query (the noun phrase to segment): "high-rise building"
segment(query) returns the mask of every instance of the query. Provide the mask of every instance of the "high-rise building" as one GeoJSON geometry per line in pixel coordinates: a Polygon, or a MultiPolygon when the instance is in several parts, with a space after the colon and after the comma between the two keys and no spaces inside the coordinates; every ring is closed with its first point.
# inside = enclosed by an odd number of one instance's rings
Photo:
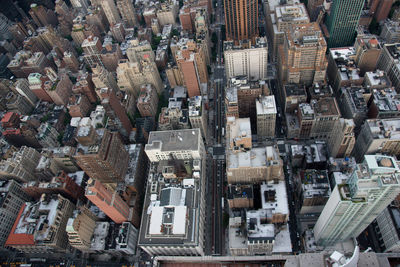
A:
{"type": "Polygon", "coordinates": [[[13,153],[13,156],[7,159],[0,162],[0,177],[5,178],[11,178],[23,182],[35,181],[37,179],[34,173],[35,169],[39,162],[41,155],[36,149],[24,146],[17,151],[13,153]]]}
{"type": "Polygon", "coordinates": [[[80,74],[77,79],[77,81],[74,85],[72,89],[73,93],[79,93],[84,94],[88,98],[91,103],[95,103],[97,100],[97,96],[96,94],[94,85],[91,78],[91,73],[90,75],[87,71],[86,73],[80,74]]]}
{"type": "Polygon", "coordinates": [[[291,25],[286,32],[286,38],[284,42],[284,46],[280,49],[280,56],[278,60],[280,68],[280,76],[284,83],[301,83],[309,86],[315,83],[322,82],[325,80],[325,76],[327,64],[325,53],[326,53],[326,43],[319,26],[316,22],[312,23],[291,25]]]}
{"type": "Polygon", "coordinates": [[[380,36],[380,37],[384,39],[384,40],[387,44],[398,43],[400,42],[400,23],[399,21],[395,21],[389,20],[390,21],[385,22],[382,29],[380,36]]]}
{"type": "Polygon", "coordinates": [[[100,181],[96,180],[89,180],[85,196],[102,211],[111,219],[116,223],[120,224],[129,220],[130,210],[128,204],[119,196],[118,192],[114,190],[109,187],[105,187],[100,181]]]}
{"type": "Polygon", "coordinates": [[[90,36],[84,40],[81,46],[83,50],[84,54],[84,58],[86,62],[89,66],[93,68],[96,64],[100,64],[100,65],[104,66],[103,63],[101,59],[101,55],[102,45],[100,39],[96,36],[90,36]]]}
{"type": "Polygon", "coordinates": [[[360,74],[363,75],[369,71],[375,71],[376,67],[379,57],[381,53],[381,45],[377,39],[375,35],[363,35],[361,36],[357,36],[356,40],[354,44],[354,48],[356,52],[355,62],[358,68],[360,68],[360,74]]]}
{"type": "Polygon", "coordinates": [[[95,145],[84,148],[85,150],[78,149],[78,153],[74,157],[78,165],[87,173],[90,178],[95,179],[104,183],[116,183],[124,180],[128,166],[129,156],[120,138],[118,133],[112,133],[108,131],[105,131],[100,143],[95,145]]]}
{"type": "Polygon", "coordinates": [[[255,44],[250,47],[248,43],[244,42],[239,46],[235,46],[232,41],[228,41],[224,42],[224,55],[226,75],[228,79],[238,76],[247,76],[247,80],[254,81],[262,80],[267,78],[268,50],[268,45],[266,37],[260,37],[255,39],[255,44]]]}
{"type": "Polygon", "coordinates": [[[329,246],[358,236],[400,193],[400,183],[398,176],[400,170],[394,158],[392,157],[380,155],[366,155],[363,163],[359,164],[345,184],[337,184],[334,189],[319,218],[314,228],[315,241],[322,246],[329,246]]]}
{"type": "Polygon", "coordinates": [[[200,159],[205,156],[205,148],[202,139],[200,129],[187,129],[183,130],[161,131],[156,131],[150,132],[148,143],[145,147],[145,151],[148,157],[151,162],[158,162],[162,160],[171,160],[176,159],[180,160],[191,159],[200,159]]]}
{"type": "Polygon", "coordinates": [[[116,92],[120,91],[119,90],[116,79],[115,78],[113,74],[107,70],[103,66],[99,64],[95,64],[92,68],[93,73],[92,76],[92,81],[96,89],[96,91],[98,98],[102,99],[101,95],[99,94],[99,90],[103,88],[108,88],[113,90],[116,92]]]}
{"type": "Polygon", "coordinates": [[[102,8],[108,21],[110,25],[113,25],[118,23],[121,22],[121,18],[119,14],[118,10],[115,4],[114,0],[102,0],[101,3],[102,8]]]}
{"type": "Polygon", "coordinates": [[[381,21],[386,19],[388,16],[391,9],[392,5],[394,1],[392,0],[374,0],[370,2],[370,8],[369,12],[374,15],[375,18],[377,22],[381,22],[381,21]]]}
{"type": "Polygon", "coordinates": [[[154,61],[150,57],[149,53],[144,59],[139,62],[131,62],[125,59],[119,60],[117,71],[118,85],[121,90],[126,91],[134,95],[138,95],[140,90],[141,85],[150,84],[154,86],[158,94],[160,94],[163,88],[163,84],[161,79],[160,74],[154,61]]]}
{"type": "Polygon", "coordinates": [[[177,49],[174,55],[176,61],[180,71],[181,71],[184,83],[187,88],[189,97],[201,95],[205,93],[202,89],[202,84],[206,84],[208,81],[208,76],[206,54],[204,50],[204,47],[200,45],[193,40],[185,38],[181,38],[177,44],[177,49]]]}
{"type": "Polygon", "coordinates": [[[253,43],[258,35],[258,1],[254,0],[224,0],[225,19],[226,31],[226,39],[235,41],[237,43],[242,40],[250,39],[253,43]]]}
{"type": "Polygon", "coordinates": [[[38,100],[36,96],[31,90],[29,87],[29,82],[26,80],[28,79],[20,78],[22,79],[17,79],[17,80],[14,85],[17,92],[23,96],[34,106],[36,105],[36,103],[38,100]]]}
{"type": "Polygon", "coordinates": [[[242,183],[259,183],[263,181],[271,181],[284,180],[283,166],[283,162],[279,155],[277,148],[272,146],[268,146],[266,147],[260,147],[249,149],[251,150],[236,152],[238,151],[228,150],[227,155],[226,166],[227,180],[229,184],[242,183]]]}
{"type": "Polygon", "coordinates": [[[33,3],[32,5],[31,3],[31,8],[29,11],[30,16],[31,16],[35,23],[38,27],[42,27],[46,26],[50,24],[54,26],[56,26],[57,22],[57,18],[53,10],[47,8],[41,5],[38,6],[37,4],[33,3]]]}
{"type": "Polygon", "coordinates": [[[396,90],[399,91],[400,89],[400,64],[398,64],[400,57],[400,43],[397,43],[393,44],[386,44],[384,45],[381,53],[378,60],[377,68],[386,72],[396,90]]]}
{"type": "Polygon", "coordinates": [[[362,160],[364,155],[371,154],[379,153],[396,156],[400,156],[400,139],[397,135],[398,131],[396,127],[400,124],[399,119],[373,119],[369,120],[366,120],[364,124],[362,125],[361,130],[356,140],[354,148],[353,155],[359,163],[362,160]]]}
{"type": "Polygon", "coordinates": [[[80,209],[74,210],[72,217],[69,218],[66,226],[66,230],[68,237],[69,244],[73,247],[82,251],[86,251],[90,249],[91,243],[91,239],[93,235],[96,224],[97,218],[87,207],[81,205],[80,209]]]}
{"type": "Polygon", "coordinates": [[[155,117],[155,114],[156,116],[158,105],[158,97],[157,93],[155,89],[152,85],[148,84],[142,86],[140,92],[137,103],[137,107],[142,117],[148,117],[146,116],[155,117]]]}
{"type": "Polygon", "coordinates": [[[353,119],[346,119],[340,118],[337,122],[337,126],[335,127],[331,138],[327,144],[330,150],[330,155],[335,158],[341,158],[350,157],[354,147],[356,141],[354,131],[355,125],[353,119]]]}
{"type": "Polygon", "coordinates": [[[0,215],[2,219],[0,222],[0,231],[1,229],[0,238],[0,246],[4,246],[5,241],[6,241],[14,223],[17,218],[18,213],[21,207],[30,198],[22,190],[20,184],[13,180],[8,180],[4,181],[0,181],[0,192],[1,198],[0,215]]]}
{"type": "Polygon", "coordinates": [[[196,97],[189,98],[189,104],[188,102],[189,112],[189,118],[192,128],[200,128],[203,138],[207,138],[207,113],[205,109],[205,104],[202,100],[201,96],[194,96],[196,97]]]}
{"type": "Polygon", "coordinates": [[[349,46],[353,44],[356,33],[356,28],[358,24],[362,9],[364,5],[364,1],[360,0],[337,0],[332,3],[330,14],[328,15],[326,24],[329,35],[327,39],[328,48],[342,47],[349,46]]]}
{"type": "Polygon", "coordinates": [[[118,131],[123,137],[127,138],[132,130],[132,125],[125,109],[122,105],[119,99],[118,99],[114,90],[107,88],[103,88],[100,90],[101,100],[101,104],[104,108],[107,116],[108,117],[107,128],[113,131],[118,131]]]}
{"type": "Polygon", "coordinates": [[[268,29],[271,35],[272,39],[272,49],[275,60],[278,58],[279,47],[284,44],[285,40],[285,33],[289,30],[290,26],[295,26],[298,24],[304,24],[311,23],[305,7],[303,3],[295,3],[291,4],[287,3],[287,4],[275,7],[275,10],[274,14],[271,14],[269,19],[271,23],[268,23],[269,28],[268,29]]]}
{"type": "Polygon", "coordinates": [[[137,26],[138,21],[135,9],[133,5],[133,1],[131,0],[117,0],[117,7],[121,15],[123,21],[127,27],[132,27],[137,26]]]}
{"type": "Polygon", "coordinates": [[[20,209],[11,231],[5,244],[5,246],[11,247],[26,253],[46,253],[53,252],[65,253],[68,245],[68,238],[65,230],[67,222],[73,211],[75,205],[60,195],[42,195],[39,201],[24,203],[20,209]]]}
{"type": "Polygon", "coordinates": [[[270,96],[262,96],[256,101],[257,121],[257,132],[258,140],[263,140],[266,138],[275,138],[275,132],[276,116],[277,112],[274,94],[270,96]]]}

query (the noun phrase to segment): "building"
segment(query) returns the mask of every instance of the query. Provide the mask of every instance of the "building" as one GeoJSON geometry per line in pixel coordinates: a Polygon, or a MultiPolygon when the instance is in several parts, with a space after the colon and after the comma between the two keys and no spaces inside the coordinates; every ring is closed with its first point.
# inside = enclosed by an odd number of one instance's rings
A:
{"type": "Polygon", "coordinates": [[[179,69],[182,74],[183,82],[187,89],[189,97],[197,96],[201,95],[205,93],[202,89],[202,84],[208,84],[208,76],[206,56],[204,49],[205,48],[201,46],[193,40],[185,38],[181,38],[177,44],[177,49],[174,55],[176,61],[179,69]]]}
{"type": "Polygon", "coordinates": [[[116,183],[124,180],[124,179],[128,166],[129,157],[120,138],[118,133],[112,133],[106,130],[100,142],[94,145],[78,148],[78,154],[74,157],[79,167],[87,173],[90,178],[95,179],[103,183],[116,183]]]}
{"type": "Polygon", "coordinates": [[[397,175],[400,171],[395,159],[391,157],[379,155],[366,155],[362,164],[358,164],[357,168],[351,175],[347,183],[336,185],[317,222],[314,228],[314,232],[316,243],[325,246],[333,245],[357,236],[393,201],[400,192],[400,184],[397,175]]]}
{"type": "Polygon", "coordinates": [[[315,21],[314,23],[304,24],[298,24],[292,25],[287,29],[283,47],[279,59],[281,71],[281,79],[286,83],[304,84],[308,86],[325,80],[325,75],[327,64],[325,53],[326,53],[326,43],[318,24],[315,21]]]}
{"type": "Polygon", "coordinates": [[[380,36],[385,42],[387,44],[399,43],[400,41],[400,22],[398,21],[394,21],[390,20],[386,22],[385,22],[382,29],[380,36]]]}
{"type": "Polygon", "coordinates": [[[24,203],[20,209],[9,236],[5,244],[5,246],[14,248],[25,253],[65,253],[68,245],[68,240],[66,230],[65,232],[67,222],[73,211],[74,205],[68,200],[59,195],[49,195],[43,194],[39,201],[24,203]]]}
{"type": "Polygon", "coordinates": [[[0,245],[3,247],[12,229],[14,223],[17,218],[18,213],[24,203],[28,201],[29,197],[21,189],[21,185],[14,180],[10,179],[12,180],[0,181],[0,215],[2,219],[0,223],[1,234],[0,235],[0,245]]]}
{"type": "Polygon", "coordinates": [[[383,47],[382,51],[378,60],[377,68],[381,70],[386,71],[385,72],[391,80],[392,84],[396,89],[398,92],[400,89],[400,74],[399,76],[400,70],[399,59],[400,55],[399,50],[400,50],[400,46],[399,42],[394,44],[387,44],[383,45],[383,47]]]}
{"type": "Polygon", "coordinates": [[[130,220],[130,209],[127,203],[119,196],[118,192],[114,190],[109,187],[105,187],[99,180],[89,180],[86,190],[85,196],[102,211],[112,220],[116,223],[119,224],[130,220]]]}
{"type": "Polygon", "coordinates": [[[188,256],[186,255],[200,256],[204,255],[203,247],[204,243],[205,203],[205,153],[188,153],[183,157],[179,157],[174,151],[188,151],[188,146],[204,147],[199,129],[184,131],[152,132],[145,150],[152,164],[149,172],[144,209],[150,212],[143,213],[138,241],[138,246],[150,255],[188,256]],[[153,146],[156,142],[169,150],[174,157],[165,157],[163,161],[154,157],[148,146],[153,146]],[[175,141],[170,139],[174,136],[181,139],[175,141]],[[164,137],[167,143],[162,144],[164,137]]]}
{"type": "Polygon", "coordinates": [[[333,2],[331,8],[329,16],[328,14],[326,25],[328,33],[327,43],[329,48],[342,47],[348,46],[353,44],[356,30],[364,3],[363,1],[359,0],[355,1],[342,0],[333,2]]]}
{"type": "Polygon", "coordinates": [[[329,50],[328,61],[327,75],[329,83],[331,84],[335,94],[338,94],[340,87],[347,87],[359,85],[362,85],[364,81],[363,77],[361,75],[360,70],[355,63],[356,53],[354,47],[344,47],[342,48],[333,48],[329,50]]]}
{"type": "Polygon", "coordinates": [[[314,109],[315,120],[312,126],[310,134],[310,138],[328,140],[332,137],[332,133],[336,126],[336,122],[341,116],[341,114],[335,98],[331,98],[327,97],[328,98],[323,98],[317,101],[312,102],[313,111],[314,109]]]}
{"type": "Polygon", "coordinates": [[[228,41],[224,42],[224,55],[226,75],[228,79],[238,76],[247,76],[247,80],[254,81],[262,80],[267,78],[268,49],[268,44],[265,37],[257,37],[253,46],[245,46],[249,43],[241,42],[242,46],[235,46],[232,41],[228,41]]]}
{"type": "Polygon", "coordinates": [[[229,251],[232,256],[246,256],[259,255],[286,254],[292,251],[290,243],[290,235],[287,224],[288,214],[288,206],[286,189],[283,180],[278,183],[264,183],[258,186],[260,191],[261,209],[255,210],[249,210],[238,212],[233,212],[234,217],[230,217],[228,230],[229,240],[229,251]]]}
{"type": "Polygon", "coordinates": [[[121,22],[121,18],[119,14],[118,10],[115,4],[114,0],[103,0],[105,1],[101,1],[101,6],[107,19],[109,24],[112,25],[116,24],[120,22],[121,22]]]}
{"type": "Polygon", "coordinates": [[[250,117],[251,123],[255,131],[256,119],[256,102],[257,98],[261,95],[270,95],[269,89],[265,81],[251,81],[245,76],[240,76],[229,79],[225,102],[229,105],[237,105],[238,109],[239,117],[244,118],[250,117]],[[228,97],[233,101],[228,101],[228,97]]]}
{"type": "Polygon", "coordinates": [[[258,2],[254,0],[224,0],[225,21],[226,29],[226,39],[235,41],[237,43],[242,40],[251,40],[253,43],[258,35],[258,2]]]}
{"type": "Polygon", "coordinates": [[[381,51],[381,45],[377,39],[375,35],[362,35],[357,37],[354,44],[354,48],[356,52],[355,62],[358,68],[360,68],[360,74],[363,75],[369,71],[375,71],[377,64],[381,51]]]}
{"type": "Polygon", "coordinates": [[[296,26],[300,24],[305,24],[310,23],[309,16],[303,3],[287,3],[283,5],[276,6],[274,12],[266,17],[268,27],[267,29],[272,37],[273,48],[273,54],[276,55],[278,54],[280,46],[284,44],[285,40],[285,35],[289,30],[292,25],[296,26]]]}
{"type": "Polygon", "coordinates": [[[78,93],[84,94],[92,104],[96,102],[97,100],[97,96],[95,91],[95,87],[92,81],[91,76],[92,75],[87,72],[82,74],[81,74],[77,77],[77,81],[74,85],[72,89],[73,93],[77,94],[78,93]]]}
{"type": "Polygon", "coordinates": [[[227,199],[229,206],[230,209],[239,208],[253,208],[254,204],[254,199],[253,186],[251,185],[243,185],[239,184],[235,185],[229,184],[228,186],[227,195],[227,199]]]}
{"type": "Polygon", "coordinates": [[[10,112],[12,112],[25,115],[29,114],[33,109],[34,107],[26,98],[19,94],[11,92],[10,92],[6,95],[5,100],[7,101],[6,104],[6,109],[10,112]]]}
{"type": "Polygon", "coordinates": [[[72,93],[72,89],[73,85],[68,75],[66,74],[62,74],[57,81],[54,82],[51,87],[47,87],[45,81],[45,88],[48,94],[56,105],[62,105],[67,106],[70,97],[72,93]]]}
{"type": "Polygon", "coordinates": [[[50,24],[54,26],[56,26],[58,21],[56,16],[53,10],[47,8],[41,5],[38,6],[38,5],[34,3],[30,5],[30,7],[29,14],[32,18],[35,23],[38,27],[42,27],[46,26],[50,24]]]}
{"type": "Polygon", "coordinates": [[[200,128],[203,138],[206,139],[207,135],[207,113],[205,109],[205,104],[201,97],[199,96],[194,96],[196,97],[189,98],[189,104],[188,102],[189,110],[189,118],[192,128],[200,128]]]}
{"type": "Polygon", "coordinates": [[[128,0],[117,0],[117,7],[119,12],[120,12],[122,20],[124,23],[126,27],[133,27],[137,25],[138,23],[137,15],[132,1],[128,0]]]}
{"type": "Polygon", "coordinates": [[[239,118],[239,114],[238,97],[238,88],[236,87],[227,87],[225,90],[225,113],[227,118],[230,117],[232,117],[239,118]]]}
{"type": "Polygon", "coordinates": [[[400,215],[398,207],[394,205],[389,205],[373,222],[371,225],[376,233],[376,238],[379,238],[379,249],[383,252],[396,252],[400,251],[400,245],[399,230],[398,232],[399,226],[398,221],[395,219],[400,215]]]}
{"type": "Polygon", "coordinates": [[[66,227],[66,231],[68,236],[68,241],[71,246],[81,251],[85,252],[90,249],[91,241],[95,229],[97,218],[86,206],[82,206],[77,209],[73,211],[73,215],[68,219],[66,227]]]}
{"type": "Polygon", "coordinates": [[[0,176],[3,178],[11,178],[18,181],[25,182],[33,181],[37,180],[34,174],[36,168],[39,162],[40,158],[40,154],[36,149],[29,147],[23,146],[18,151],[13,153],[12,157],[11,157],[6,160],[2,160],[0,163],[0,176]]]}
{"type": "Polygon", "coordinates": [[[305,85],[293,84],[288,84],[290,83],[283,85],[284,100],[285,99],[284,104],[285,102],[284,108],[285,106],[285,113],[294,113],[297,109],[299,104],[304,103],[307,101],[307,93],[305,87],[305,85]]]}
{"type": "Polygon", "coordinates": [[[352,152],[358,163],[362,160],[364,155],[380,153],[385,154],[396,156],[400,156],[400,139],[397,134],[398,133],[397,128],[400,122],[399,119],[371,119],[365,121],[361,128],[360,134],[357,137],[354,148],[353,153],[352,152]]]}
{"type": "Polygon", "coordinates": [[[377,89],[373,90],[372,96],[370,98],[368,103],[369,105],[368,118],[377,118],[381,119],[390,118],[399,118],[400,116],[400,102],[397,97],[399,97],[397,93],[393,88],[388,88],[386,87],[382,89],[377,89]]]}
{"type": "Polygon", "coordinates": [[[340,89],[340,93],[338,98],[338,102],[342,116],[343,118],[348,119],[353,119],[355,126],[355,132],[358,134],[362,125],[367,117],[368,111],[367,100],[366,102],[367,97],[364,97],[364,94],[368,95],[368,94],[363,87],[344,87],[340,89]]]}
{"type": "Polygon", "coordinates": [[[95,64],[92,68],[93,73],[92,76],[92,81],[96,90],[97,95],[99,99],[103,99],[99,93],[99,89],[106,88],[112,89],[116,92],[118,92],[119,91],[117,83],[115,78],[112,72],[107,71],[101,64],[95,64]]]}
{"type": "Polygon", "coordinates": [[[387,19],[388,16],[390,12],[392,5],[395,2],[392,0],[375,0],[370,2],[370,13],[372,13],[377,22],[380,22],[386,19],[387,19]]]}
{"type": "Polygon", "coordinates": [[[145,147],[145,151],[148,157],[151,162],[157,162],[161,160],[171,160],[175,159],[179,160],[192,159],[200,159],[205,156],[205,148],[202,139],[200,129],[186,129],[184,130],[179,130],[150,132],[148,143],[145,147]]]}
{"type": "Polygon", "coordinates": [[[392,85],[390,80],[387,76],[384,71],[379,70],[375,70],[375,71],[366,72],[364,78],[364,84],[363,86],[370,90],[377,89],[383,89],[388,88],[392,85]]]}
{"type": "Polygon", "coordinates": [[[252,147],[252,135],[250,119],[248,118],[240,118],[236,119],[235,117],[228,117],[226,125],[226,139],[228,144],[228,148],[233,151],[237,152],[238,151],[250,150],[252,147]]]}
{"type": "Polygon", "coordinates": [[[149,116],[154,118],[157,113],[158,103],[158,97],[156,89],[150,84],[148,84],[142,86],[140,92],[137,102],[137,107],[142,117],[145,117],[149,116]]]}
{"type": "Polygon", "coordinates": [[[330,155],[335,158],[341,158],[350,157],[354,147],[356,139],[354,132],[355,125],[353,119],[346,119],[340,118],[337,122],[337,126],[335,127],[331,138],[328,143],[328,146],[330,151],[330,155]]]}
{"type": "Polygon", "coordinates": [[[151,60],[149,54],[148,55],[145,60],[140,60],[140,62],[131,62],[125,59],[119,60],[118,65],[117,71],[118,85],[121,90],[129,92],[135,95],[138,95],[141,86],[147,84],[153,85],[159,95],[164,87],[160,75],[155,62],[151,60]]]}
{"type": "MultiPolygon", "coordinates": [[[[175,25],[177,20],[176,21],[179,7],[177,2],[172,0],[164,2],[162,2],[156,12],[156,15],[160,25],[162,27],[169,24],[171,25],[175,25]]],[[[146,24],[151,27],[151,22],[150,24],[146,24]]]]}
{"type": "Polygon", "coordinates": [[[258,140],[263,140],[266,138],[275,138],[275,127],[277,110],[276,107],[275,98],[272,94],[271,96],[263,96],[259,98],[261,99],[256,100],[257,122],[257,132],[258,140]]]}
{"type": "Polygon", "coordinates": [[[69,99],[68,105],[67,106],[71,117],[85,117],[91,109],[91,105],[86,95],[80,94],[73,94],[69,99]]]}
{"type": "Polygon", "coordinates": [[[80,64],[78,60],[75,56],[75,55],[68,51],[67,50],[64,54],[63,61],[69,70],[73,72],[78,72],[79,70],[80,64]]]}
{"type": "Polygon", "coordinates": [[[227,150],[226,170],[228,183],[232,184],[239,183],[259,183],[265,181],[280,180],[284,180],[283,167],[283,162],[274,146],[268,146],[264,147],[253,148],[247,151],[236,152],[231,150],[227,150]]]}
{"type": "Polygon", "coordinates": [[[128,137],[132,129],[132,125],[125,109],[122,105],[119,99],[118,99],[114,90],[107,88],[102,88],[100,91],[101,104],[104,108],[108,118],[107,125],[108,130],[117,131],[124,137],[128,137]]]}
{"type": "Polygon", "coordinates": [[[301,225],[301,229],[307,229],[315,224],[325,205],[329,198],[331,192],[329,180],[328,175],[326,170],[306,169],[300,171],[300,181],[296,185],[299,189],[299,208],[298,217],[301,225]]]}
{"type": "Polygon", "coordinates": [[[59,132],[48,122],[43,122],[45,123],[41,123],[37,130],[36,138],[41,146],[44,147],[57,147],[61,145],[58,141],[59,132]]]}
{"type": "Polygon", "coordinates": [[[73,175],[71,173],[71,177],[63,171],[61,171],[56,175],[51,178],[48,182],[44,182],[32,181],[24,184],[22,190],[28,195],[34,199],[39,199],[42,194],[59,194],[69,200],[73,203],[77,203],[78,199],[81,201],[84,201],[84,190],[80,185],[85,183],[81,180],[83,180],[83,173],[78,177],[76,174],[72,179],[73,175]]]}
{"type": "Polygon", "coordinates": [[[95,36],[90,36],[85,39],[81,45],[82,50],[83,48],[85,62],[92,68],[95,68],[96,65],[100,65],[104,67],[104,65],[101,59],[101,55],[102,45],[99,37],[95,36]]]}

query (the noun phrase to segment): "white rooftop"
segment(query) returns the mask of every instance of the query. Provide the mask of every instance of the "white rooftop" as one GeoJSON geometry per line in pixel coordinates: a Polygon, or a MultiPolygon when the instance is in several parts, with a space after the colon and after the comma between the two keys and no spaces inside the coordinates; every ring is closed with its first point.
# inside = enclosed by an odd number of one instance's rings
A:
{"type": "Polygon", "coordinates": [[[262,209],[271,209],[273,214],[289,214],[288,205],[287,195],[285,182],[280,180],[278,184],[274,184],[273,182],[265,183],[261,184],[260,190],[261,192],[262,205],[262,209]],[[266,200],[264,196],[264,191],[274,190],[276,192],[275,197],[275,201],[273,202],[266,202],[266,200]]]}
{"type": "Polygon", "coordinates": [[[274,94],[269,96],[262,96],[261,99],[256,101],[256,106],[257,114],[276,114],[277,112],[275,100],[274,94]]]}
{"type": "Polygon", "coordinates": [[[227,166],[229,168],[256,167],[267,166],[270,164],[269,160],[278,160],[278,155],[275,149],[271,145],[266,147],[257,148],[253,148],[246,152],[235,152],[229,150],[227,155],[228,159],[227,166]]]}

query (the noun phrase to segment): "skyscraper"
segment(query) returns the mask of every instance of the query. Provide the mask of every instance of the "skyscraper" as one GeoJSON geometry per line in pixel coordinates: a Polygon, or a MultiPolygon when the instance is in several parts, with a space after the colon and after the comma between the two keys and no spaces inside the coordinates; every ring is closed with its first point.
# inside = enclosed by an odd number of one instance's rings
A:
{"type": "Polygon", "coordinates": [[[236,43],[240,40],[251,39],[253,42],[258,34],[258,0],[224,0],[225,17],[226,33],[226,40],[234,40],[236,43]]]}
{"type": "Polygon", "coordinates": [[[328,48],[349,46],[353,44],[356,33],[356,29],[361,13],[364,4],[364,0],[335,0],[332,5],[330,14],[327,18],[327,22],[326,25],[329,33],[328,42],[328,48]]]}
{"type": "Polygon", "coordinates": [[[119,196],[118,192],[104,186],[100,181],[96,180],[89,180],[88,185],[85,196],[93,203],[111,219],[118,224],[128,221],[130,212],[128,204],[119,196]]]}
{"type": "Polygon", "coordinates": [[[314,233],[317,243],[324,246],[334,245],[335,243],[345,241],[353,237],[357,237],[396,197],[400,192],[400,182],[398,177],[400,170],[394,158],[392,157],[380,155],[366,155],[363,163],[358,165],[348,180],[346,184],[336,185],[314,228],[314,233]]]}
{"type": "Polygon", "coordinates": [[[118,134],[107,131],[104,134],[100,144],[88,147],[86,151],[79,150],[77,155],[75,157],[77,164],[88,174],[90,178],[95,179],[104,183],[116,183],[124,179],[128,166],[129,156],[118,134]]]}

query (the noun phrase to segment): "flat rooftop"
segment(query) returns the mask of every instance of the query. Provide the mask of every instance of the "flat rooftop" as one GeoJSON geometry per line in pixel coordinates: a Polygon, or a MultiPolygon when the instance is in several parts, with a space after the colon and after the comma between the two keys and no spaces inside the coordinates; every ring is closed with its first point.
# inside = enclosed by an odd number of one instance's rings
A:
{"type": "MultiPolygon", "coordinates": [[[[166,176],[166,168],[159,165],[166,162],[152,163],[150,169],[142,218],[139,237],[139,246],[156,246],[161,245],[184,246],[197,246],[199,241],[199,235],[204,233],[199,232],[201,188],[201,164],[199,160],[194,160],[190,161],[185,161],[185,168],[180,168],[180,172],[176,169],[173,176],[166,176]]],[[[173,165],[179,164],[179,162],[169,162],[173,165]]]]}
{"type": "Polygon", "coordinates": [[[274,163],[274,161],[280,159],[278,154],[275,148],[271,146],[256,148],[252,148],[251,150],[244,152],[234,152],[230,150],[227,153],[227,168],[237,168],[256,167],[269,166],[274,163]]]}
{"type": "Polygon", "coordinates": [[[150,132],[148,140],[148,144],[145,145],[145,150],[157,150],[166,151],[189,150],[196,150],[199,146],[200,139],[199,136],[201,136],[200,129],[195,129],[174,130],[170,131],[154,131],[150,132]]]}
{"type": "Polygon", "coordinates": [[[257,115],[264,114],[276,114],[277,112],[277,111],[274,94],[269,96],[261,96],[261,99],[260,99],[256,101],[256,105],[257,115]]]}

